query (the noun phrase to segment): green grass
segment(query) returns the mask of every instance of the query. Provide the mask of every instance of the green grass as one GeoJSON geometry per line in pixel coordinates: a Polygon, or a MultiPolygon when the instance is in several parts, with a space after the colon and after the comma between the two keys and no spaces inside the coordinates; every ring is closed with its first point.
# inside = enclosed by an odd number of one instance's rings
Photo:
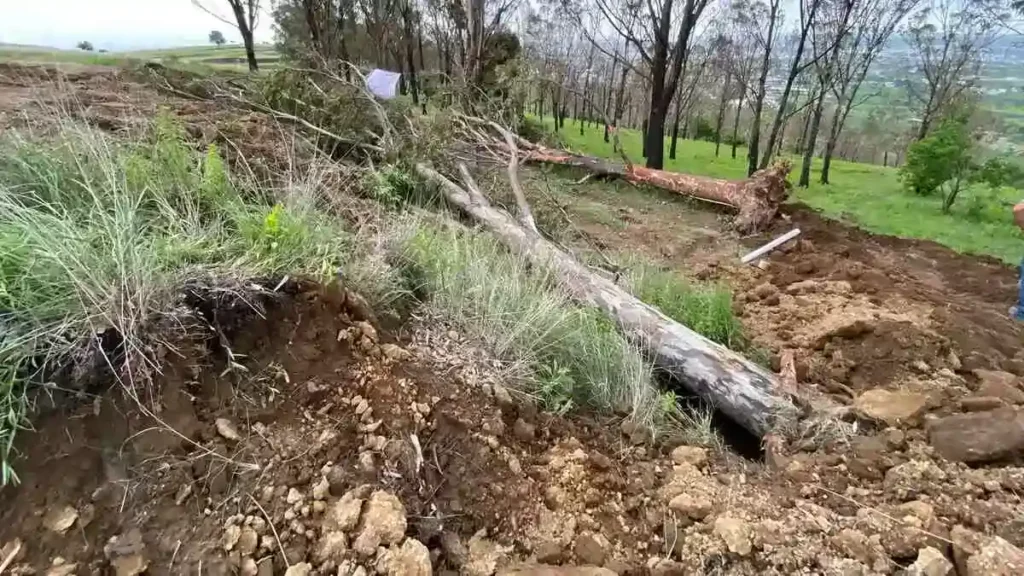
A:
{"type": "Polygon", "coordinates": [[[481,339],[496,356],[510,362],[513,376],[523,383],[523,390],[538,397],[545,408],[560,413],[576,407],[630,413],[636,420],[652,426],[666,415],[659,403],[659,392],[652,381],[650,365],[605,316],[596,310],[576,306],[549,272],[532,266],[522,257],[511,254],[490,235],[420,223],[403,243],[402,256],[417,290],[427,292],[431,309],[475,338],[481,339]]]}
{"type": "MultiPolygon", "coordinates": [[[[0,61],[51,63],[73,63],[91,65],[124,66],[151,61],[159,62],[170,65],[201,67],[232,70],[247,69],[246,56],[244,47],[235,45],[215,46],[211,45],[180,47],[166,49],[103,53],[78,50],[64,50],[28,47],[24,48],[0,47],[0,61]],[[230,59],[235,61],[221,63],[221,59],[230,59]]],[[[275,68],[279,55],[272,45],[257,45],[255,51],[261,68],[275,68]]]]}
{"type": "Polygon", "coordinates": [[[244,293],[251,278],[279,278],[287,274],[332,279],[339,268],[376,305],[387,304],[395,284],[375,282],[369,288],[359,284],[380,274],[366,260],[353,235],[317,208],[325,190],[316,172],[294,175],[285,192],[255,188],[229,174],[214,146],[199,154],[186,145],[184,131],[170,116],[160,115],[150,131],[129,144],[63,118],[57,138],[43,141],[10,131],[0,138],[0,390],[0,460],[5,483],[16,479],[8,461],[15,432],[24,422],[28,387],[100,354],[96,335],[112,330],[124,340],[114,372],[128,375],[121,381],[132,398],[139,394],[137,377],[155,366],[151,348],[174,335],[154,333],[154,323],[183,327],[195,324],[182,317],[178,295],[186,283],[200,282],[244,293]]]}
{"type": "MultiPolygon", "coordinates": [[[[791,200],[804,203],[830,217],[844,220],[873,233],[935,241],[963,253],[988,255],[1016,264],[1024,253],[1024,237],[1013,223],[1009,205],[1024,197],[1024,193],[1010,189],[993,191],[977,186],[963,193],[950,214],[942,214],[940,198],[916,196],[905,191],[899,182],[898,169],[859,163],[833,161],[830,185],[821,185],[816,180],[821,161],[816,161],[811,185],[808,189],[795,188],[791,200]]],[[[721,156],[715,157],[713,142],[685,140],[678,142],[677,159],[667,159],[667,143],[665,169],[720,178],[738,179],[745,177],[747,149],[738,148],[736,160],[730,157],[730,147],[723,145],[721,156]]],[[[614,158],[610,144],[603,143],[603,129],[599,126],[586,128],[584,136],[580,136],[578,125],[568,120],[559,134],[569,148],[591,155],[614,158]]],[[[643,162],[641,134],[634,130],[622,130],[620,138],[631,160],[638,163],[643,162]]],[[[551,118],[544,118],[545,125],[551,130],[553,124],[551,118]]]]}
{"type": "Polygon", "coordinates": [[[90,65],[120,66],[136,63],[138,60],[126,55],[110,53],[89,52],[78,50],[19,49],[0,48],[0,62],[5,61],[40,63],[70,63],[90,65]]]}

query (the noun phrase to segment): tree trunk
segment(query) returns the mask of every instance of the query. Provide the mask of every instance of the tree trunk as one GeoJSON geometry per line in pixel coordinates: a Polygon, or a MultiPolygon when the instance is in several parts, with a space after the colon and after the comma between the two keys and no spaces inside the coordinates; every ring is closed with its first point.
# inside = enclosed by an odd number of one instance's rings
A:
{"type": "MultiPolygon", "coordinates": [[[[681,114],[681,108],[677,102],[673,123],[669,159],[673,160],[676,158],[677,142],[679,135],[680,118],[681,114]]],[[[685,137],[685,127],[684,129],[684,139],[685,137]]]]}
{"type": "Polygon", "coordinates": [[[774,219],[780,204],[788,197],[789,189],[786,177],[790,169],[789,163],[782,163],[765,170],[759,170],[750,178],[740,181],[732,181],[716,179],[611,162],[601,159],[535,145],[531,145],[530,152],[523,157],[527,161],[572,166],[585,169],[600,177],[612,177],[660,188],[687,196],[734,208],[739,214],[732,225],[743,233],[753,233],[761,231],[774,219]]]}
{"type": "Polygon", "coordinates": [[[642,157],[647,158],[649,153],[648,146],[648,120],[644,119],[641,127],[642,137],[642,157]]]}
{"type": "Polygon", "coordinates": [[[258,72],[258,64],[255,53],[254,46],[253,30],[251,28],[242,2],[239,0],[230,2],[230,3],[241,38],[242,37],[245,49],[248,66],[250,72],[258,72]]]}
{"type": "Polygon", "coordinates": [[[439,184],[448,200],[491,231],[512,251],[529,259],[533,264],[550,270],[577,301],[601,310],[611,318],[628,337],[642,347],[656,366],[760,439],[787,424],[798,413],[792,401],[784,396],[782,387],[773,374],[735,353],[704,338],[631,295],[613,281],[597,274],[535,232],[529,231],[505,212],[492,207],[477,189],[468,192],[421,163],[416,170],[424,177],[439,184]]]}
{"type": "Polygon", "coordinates": [[[409,72],[409,79],[408,86],[411,94],[414,107],[419,105],[419,97],[415,63],[414,56],[414,37],[412,25],[412,13],[411,0],[407,0],[407,4],[402,12],[405,41],[405,54],[406,66],[409,72]]]}
{"type": "Polygon", "coordinates": [[[740,96],[737,101],[733,126],[731,149],[731,159],[737,159],[738,134],[738,129],[745,95],[745,91],[741,90],[740,96]]]}
{"type": "Polygon", "coordinates": [[[715,133],[715,156],[718,157],[720,153],[721,136],[728,99],[729,90],[731,81],[731,73],[727,73],[723,85],[722,93],[720,97],[718,113],[716,118],[715,133]]]}
{"type": "Polygon", "coordinates": [[[888,158],[889,154],[888,150],[884,150],[883,161],[883,167],[888,167],[888,158]]]}
{"type": "Polygon", "coordinates": [[[804,149],[800,176],[798,182],[798,186],[807,188],[809,185],[810,173],[819,129],[823,111],[826,87],[823,83],[819,90],[806,140],[803,145],[804,149]]]}
{"type": "Polygon", "coordinates": [[[780,135],[786,115],[786,108],[793,84],[800,73],[802,56],[805,47],[808,34],[813,24],[816,12],[820,2],[816,1],[811,3],[809,12],[807,16],[807,21],[802,23],[801,33],[785,85],[779,101],[777,110],[765,148],[765,152],[759,166],[761,168],[767,167],[772,158],[776,142],[780,135]]]}
{"type": "Polygon", "coordinates": [[[665,123],[667,115],[668,103],[659,98],[657,101],[652,100],[651,107],[646,124],[645,147],[647,151],[646,164],[647,168],[661,169],[664,164],[665,123]]]}

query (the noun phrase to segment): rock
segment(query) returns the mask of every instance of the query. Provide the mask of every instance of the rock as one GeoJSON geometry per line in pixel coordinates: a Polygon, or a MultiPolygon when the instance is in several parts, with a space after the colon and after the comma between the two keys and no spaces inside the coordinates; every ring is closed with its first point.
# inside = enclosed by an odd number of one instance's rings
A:
{"type": "Polygon", "coordinates": [[[605,568],[580,566],[560,566],[538,565],[528,565],[510,568],[499,572],[499,576],[616,576],[616,573],[605,568]]]}
{"type": "Polygon", "coordinates": [[[948,366],[951,370],[957,371],[961,370],[962,366],[961,360],[957,354],[952,350],[950,350],[947,355],[946,360],[948,366]]]}
{"type": "Polygon", "coordinates": [[[1010,404],[1024,404],[1024,391],[1019,389],[1017,383],[1021,379],[1013,374],[1006,372],[981,369],[977,369],[972,372],[980,380],[980,385],[976,392],[976,396],[987,396],[999,398],[1010,404]]]}
{"type": "Polygon", "coordinates": [[[353,325],[359,329],[363,336],[367,338],[372,342],[376,342],[378,338],[377,332],[373,325],[366,321],[358,321],[353,325]]]}
{"type": "Polygon", "coordinates": [[[677,464],[688,463],[698,468],[702,468],[707,464],[708,458],[708,453],[706,449],[702,448],[682,445],[673,449],[671,453],[671,459],[677,464]]]}
{"type": "Polygon", "coordinates": [[[700,521],[707,517],[711,512],[712,504],[708,499],[701,496],[693,496],[683,493],[673,498],[668,505],[670,509],[692,520],[700,521]]]}
{"type": "Polygon", "coordinates": [[[397,345],[390,343],[381,345],[381,350],[386,358],[397,361],[405,360],[411,356],[410,352],[397,345]]]}
{"type": "Polygon", "coordinates": [[[344,468],[340,466],[332,466],[326,475],[329,486],[329,491],[332,496],[342,496],[347,490],[349,485],[346,479],[346,473],[344,468]]]}
{"type": "Polygon", "coordinates": [[[542,564],[556,565],[561,563],[564,559],[565,555],[564,547],[558,542],[553,540],[549,540],[542,543],[534,549],[534,555],[537,561],[542,564]]]}
{"type": "Polygon", "coordinates": [[[304,562],[300,563],[294,564],[285,571],[284,576],[309,576],[312,572],[313,568],[311,564],[304,562]]]}
{"type": "Polygon", "coordinates": [[[745,521],[735,518],[727,516],[719,516],[714,523],[714,533],[724,540],[730,552],[743,556],[750,554],[752,549],[751,536],[751,530],[749,526],[745,521]]]}
{"type": "Polygon", "coordinates": [[[272,558],[268,556],[260,561],[257,565],[257,576],[274,576],[273,566],[273,562],[272,558]]]}
{"type": "Polygon", "coordinates": [[[598,535],[582,534],[575,539],[574,550],[577,558],[583,563],[598,566],[602,565],[607,555],[607,551],[610,546],[606,540],[598,535]]]}
{"type": "Polygon", "coordinates": [[[753,291],[753,295],[762,300],[777,294],[778,290],[774,285],[768,282],[764,282],[756,287],[753,291]]]}
{"type": "Polygon", "coordinates": [[[479,531],[469,540],[467,561],[460,572],[464,576],[490,576],[495,573],[499,565],[503,564],[506,560],[507,555],[511,548],[503,547],[484,537],[484,531],[479,531]]]}
{"type": "Polygon", "coordinates": [[[258,545],[258,535],[255,530],[248,526],[241,529],[239,537],[237,541],[236,548],[242,556],[247,556],[252,555],[256,552],[258,545]]]}
{"type": "Polygon", "coordinates": [[[225,418],[217,418],[215,421],[215,427],[218,434],[225,439],[231,442],[238,442],[241,438],[241,436],[233,423],[229,420],[225,418]]]}
{"type": "Polygon", "coordinates": [[[104,555],[110,563],[116,576],[136,576],[145,572],[150,564],[146,554],[146,549],[141,533],[136,527],[127,532],[110,538],[103,548],[104,555]]]}
{"type": "Polygon", "coordinates": [[[612,465],[611,459],[599,452],[594,451],[589,454],[589,462],[593,468],[599,471],[605,471],[610,469],[612,465]]]}
{"type": "Polygon", "coordinates": [[[532,424],[528,423],[521,418],[520,418],[515,421],[513,428],[513,433],[516,438],[517,439],[522,442],[530,442],[534,440],[536,427],[532,424]]]}
{"type": "Polygon", "coordinates": [[[998,397],[988,396],[973,396],[960,399],[961,410],[968,412],[982,412],[994,410],[1006,406],[1006,403],[998,397]]]}
{"type": "MultiPolygon", "coordinates": [[[[78,567],[78,563],[67,563],[62,557],[58,557],[53,560],[51,567],[46,571],[46,576],[74,576],[78,567]]],[[[7,557],[0,556],[0,559],[4,559],[7,557]]]]}
{"type": "Polygon", "coordinates": [[[941,456],[949,460],[970,463],[982,463],[1008,459],[1024,450],[1024,415],[1017,413],[1012,407],[985,412],[976,412],[945,417],[932,422],[928,429],[929,442],[941,456]]]}
{"type": "Polygon", "coordinates": [[[924,548],[919,551],[916,561],[907,569],[907,576],[947,576],[953,572],[953,564],[940,552],[934,548],[929,546],[924,548]]]}
{"type": "Polygon", "coordinates": [[[494,384],[492,388],[495,400],[502,409],[515,407],[512,397],[507,388],[499,384],[494,384]]]}
{"type": "Polygon", "coordinates": [[[362,516],[360,532],[353,545],[353,549],[362,556],[371,556],[375,554],[378,546],[396,544],[403,538],[407,525],[406,512],[403,504],[395,495],[378,489],[370,497],[365,507],[365,511],[362,516]]]}
{"type": "Polygon", "coordinates": [[[71,506],[60,506],[62,507],[51,508],[43,518],[43,525],[49,530],[61,534],[65,533],[75,522],[78,518],[78,513],[77,509],[71,506]]]}
{"type": "Polygon", "coordinates": [[[459,568],[467,562],[468,558],[468,550],[461,540],[457,533],[445,531],[441,533],[440,542],[441,548],[448,563],[455,568],[459,568]]]}
{"type": "Polygon", "coordinates": [[[250,557],[242,557],[239,573],[242,576],[259,576],[259,567],[254,559],[250,557]]]}
{"type": "Polygon", "coordinates": [[[871,389],[859,395],[854,402],[854,407],[857,412],[868,418],[884,422],[890,425],[914,423],[926,407],[927,397],[922,394],[900,391],[891,391],[880,389],[871,389]]]}
{"type": "Polygon", "coordinates": [[[312,489],[313,498],[317,500],[325,500],[330,494],[330,485],[326,477],[321,477],[320,481],[315,484],[312,489]]]}
{"type": "Polygon", "coordinates": [[[292,505],[302,501],[303,497],[301,493],[296,488],[292,487],[289,490],[286,496],[286,504],[292,505]]]}
{"type": "Polygon", "coordinates": [[[385,573],[389,576],[432,576],[432,570],[429,550],[420,542],[413,538],[407,538],[400,548],[389,555],[387,560],[385,573]]]}
{"type": "Polygon", "coordinates": [[[192,484],[188,483],[186,484],[182,484],[176,492],[175,499],[175,505],[181,506],[188,498],[192,494],[193,490],[192,484]]]}
{"type": "Polygon", "coordinates": [[[963,526],[957,525],[950,532],[950,539],[952,543],[953,558],[956,567],[957,573],[962,576],[967,574],[967,564],[970,557],[979,551],[985,538],[982,534],[974,531],[963,526]]]}
{"type": "Polygon", "coordinates": [[[329,562],[340,563],[344,558],[345,553],[348,548],[348,543],[346,535],[339,531],[324,531],[315,545],[313,557],[319,563],[329,562]]]}
{"type": "Polygon", "coordinates": [[[918,359],[912,363],[912,367],[917,371],[922,374],[931,374],[931,368],[925,360],[918,359]]]}
{"type": "Polygon", "coordinates": [[[358,524],[363,504],[363,500],[357,497],[354,490],[348,492],[340,499],[332,504],[325,513],[324,522],[325,528],[346,532],[354,530],[358,524]]]}
{"type": "Polygon", "coordinates": [[[845,311],[835,311],[816,322],[807,337],[807,347],[815,349],[822,349],[829,340],[836,338],[853,339],[873,332],[876,320],[866,315],[851,315],[845,311]]]}
{"type": "Polygon", "coordinates": [[[996,536],[990,539],[979,551],[967,560],[966,576],[1018,576],[1024,573],[1024,551],[1000,537],[996,536]]]}
{"type": "Polygon", "coordinates": [[[651,576],[688,576],[692,573],[686,565],[669,559],[659,559],[650,570],[651,576]]]}
{"type": "Polygon", "coordinates": [[[237,525],[231,525],[227,527],[221,539],[221,546],[225,551],[229,552],[233,550],[239,541],[241,534],[241,528],[237,525]]]}

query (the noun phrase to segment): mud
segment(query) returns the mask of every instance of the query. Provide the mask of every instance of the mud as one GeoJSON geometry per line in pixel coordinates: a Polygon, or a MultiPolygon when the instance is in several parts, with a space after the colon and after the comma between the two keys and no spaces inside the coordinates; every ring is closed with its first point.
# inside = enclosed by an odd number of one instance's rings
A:
{"type": "MultiPolygon", "coordinates": [[[[290,283],[279,296],[261,301],[262,314],[193,290],[187,300],[226,336],[177,342],[160,375],[137,388],[138,404],[118,390],[57,401],[20,437],[19,486],[0,491],[0,564],[11,574],[404,574],[455,573],[489,576],[528,563],[564,566],[602,566],[615,574],[1010,574],[1024,544],[1024,470],[1015,456],[968,465],[941,457],[929,434],[935,424],[984,404],[1011,426],[1024,398],[1021,328],[1004,316],[1017,291],[1014,269],[993,260],[960,255],[931,243],[869,235],[791,205],[775,230],[761,237],[736,239],[715,213],[640,190],[610,192],[604,183],[576,186],[561,174],[547,174],[573,193],[559,199],[565,215],[540,216],[542,224],[572,219],[574,249],[629,249],[694,277],[731,283],[744,327],[777,364],[787,350],[795,355],[797,386],[848,409],[761,463],[725,451],[637,439],[619,418],[554,417],[507,389],[497,363],[478,345],[428,317],[383,328],[342,288],[290,283]],[[801,240],[771,255],[763,268],[738,265],[738,254],[795,225],[804,230],[801,240]]],[[[292,141],[285,130],[257,114],[168,94],[110,68],[80,68],[61,77],[80,103],[77,116],[116,131],[134,126],[163,105],[183,116],[197,145],[245,137],[244,155],[275,167],[274,149],[292,141]]],[[[0,124],[19,127],[48,103],[67,102],[68,91],[47,85],[55,71],[0,65],[0,124]]]]}

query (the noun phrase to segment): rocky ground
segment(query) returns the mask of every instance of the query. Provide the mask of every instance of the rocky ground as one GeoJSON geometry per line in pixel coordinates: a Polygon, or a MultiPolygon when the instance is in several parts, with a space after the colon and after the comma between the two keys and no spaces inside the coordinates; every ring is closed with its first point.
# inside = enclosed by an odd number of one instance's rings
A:
{"type": "MultiPolygon", "coordinates": [[[[804,238],[755,268],[736,265],[735,254],[765,238],[735,239],[714,229],[717,219],[686,206],[633,198],[619,215],[625,226],[583,222],[586,242],[619,243],[702,277],[729,281],[737,290],[737,310],[756,343],[771,353],[777,370],[786,354],[795,357],[796,385],[839,406],[835,416],[764,460],[655,438],[612,417],[552,416],[505,386],[503,365],[478,346],[430,318],[411,318],[401,329],[385,330],[356,295],[340,287],[294,286],[288,298],[269,300],[265,318],[240,314],[228,336],[242,368],[209,353],[204,342],[181,342],[144,414],[116,393],[46,407],[33,432],[22,435],[21,485],[0,492],[0,574],[78,574],[417,575],[430,573],[564,575],[658,574],[1024,575],[1024,470],[1019,459],[1024,446],[1022,330],[1003,317],[1016,288],[1012,270],[996,262],[961,256],[927,243],[873,237],[794,208],[774,232],[799,224],[804,238]]],[[[95,112],[120,101],[148,110],[164,103],[181,109],[190,123],[258,131],[259,117],[232,114],[161,94],[108,70],[86,70],[70,82],[95,112]]],[[[38,100],[39,83],[0,69],[0,120],[16,124],[38,100]]]]}

